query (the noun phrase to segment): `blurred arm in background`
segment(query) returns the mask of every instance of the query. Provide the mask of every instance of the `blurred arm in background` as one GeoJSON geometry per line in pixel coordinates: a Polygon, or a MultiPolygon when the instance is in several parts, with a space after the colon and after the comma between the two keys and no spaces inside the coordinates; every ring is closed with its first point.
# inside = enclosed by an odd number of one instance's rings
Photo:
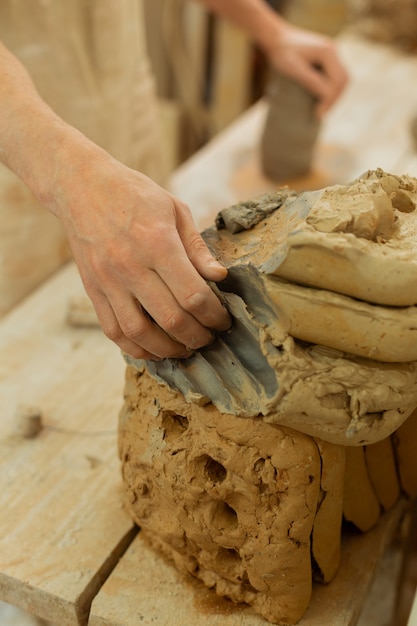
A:
{"type": "Polygon", "coordinates": [[[318,97],[317,113],[320,117],[332,106],[342,92],[348,81],[347,73],[338,55],[334,41],[329,37],[293,26],[283,18],[263,0],[197,0],[218,15],[227,19],[244,30],[249,36],[263,51],[271,64],[278,72],[293,78],[318,97]]]}

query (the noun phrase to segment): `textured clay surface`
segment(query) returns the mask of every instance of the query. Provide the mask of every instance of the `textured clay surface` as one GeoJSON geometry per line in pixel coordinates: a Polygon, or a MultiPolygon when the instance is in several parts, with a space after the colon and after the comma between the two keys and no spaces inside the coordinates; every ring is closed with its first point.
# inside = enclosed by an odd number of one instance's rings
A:
{"type": "MultiPolygon", "coordinates": [[[[343,445],[360,445],[376,443],[391,435],[417,407],[417,256],[415,250],[417,231],[417,180],[407,176],[394,176],[377,169],[345,186],[338,185],[317,191],[298,194],[282,191],[242,205],[243,220],[239,216],[238,206],[220,212],[216,227],[205,231],[204,236],[212,251],[228,267],[228,278],[218,285],[219,293],[235,320],[230,331],[218,335],[214,343],[182,361],[166,360],[146,364],[150,373],[179,391],[192,402],[208,398],[221,412],[250,417],[260,414],[270,423],[287,426],[332,443],[343,445]]],[[[141,363],[128,359],[128,363],[141,367],[141,363]]]]}
{"type": "Polygon", "coordinates": [[[400,496],[417,497],[417,410],[416,293],[417,179],[392,176],[378,169],[350,184],[298,195],[286,190],[221,211],[214,228],[203,233],[212,250],[228,268],[228,278],[215,289],[233,315],[233,328],[187,359],[145,363],[127,357],[125,401],[120,418],[120,450],[127,507],[152,545],[171,559],[179,569],[198,578],[218,594],[250,605],[263,617],[281,626],[297,623],[309,605],[313,580],[331,584],[340,564],[343,517],[364,532],[371,529],[400,496]]]}
{"type": "MultiPolygon", "coordinates": [[[[312,438],[288,429],[266,424],[261,420],[221,415],[213,405],[202,407],[188,403],[177,393],[157,383],[147,374],[128,368],[125,405],[121,415],[120,448],[129,509],[151,542],[171,558],[180,569],[200,578],[208,586],[238,602],[246,602],[267,619],[280,624],[293,624],[303,615],[309,603],[312,585],[310,541],[316,511],[323,496],[320,489],[321,462],[318,446],[312,438]]],[[[335,506],[326,518],[335,522],[337,539],[327,536],[331,552],[337,552],[342,508],[335,506]]]]}

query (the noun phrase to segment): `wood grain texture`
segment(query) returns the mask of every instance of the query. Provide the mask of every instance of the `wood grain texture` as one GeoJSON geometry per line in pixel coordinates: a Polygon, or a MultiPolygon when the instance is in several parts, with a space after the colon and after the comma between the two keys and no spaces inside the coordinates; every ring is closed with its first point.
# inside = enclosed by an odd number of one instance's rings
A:
{"type": "Polygon", "coordinates": [[[99,329],[73,329],[66,324],[67,299],[82,291],[76,268],[70,264],[1,321],[0,334],[0,598],[62,626],[85,623],[91,599],[131,540],[133,524],[122,508],[116,441],[117,415],[121,403],[124,373],[123,361],[116,347],[104,337],[99,329]],[[14,422],[17,407],[31,404],[40,407],[43,414],[43,429],[36,439],[19,438],[14,422]]]}

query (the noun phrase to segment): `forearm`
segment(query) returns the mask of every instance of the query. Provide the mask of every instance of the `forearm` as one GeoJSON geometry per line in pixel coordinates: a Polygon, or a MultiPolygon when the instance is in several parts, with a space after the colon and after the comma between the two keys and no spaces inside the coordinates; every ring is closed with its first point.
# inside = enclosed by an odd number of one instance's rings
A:
{"type": "Polygon", "coordinates": [[[274,47],[276,40],[289,26],[285,20],[263,0],[197,0],[211,11],[222,17],[226,18],[245,31],[253,41],[261,47],[268,55],[270,50],[274,47]]]}
{"type": "Polygon", "coordinates": [[[243,29],[254,42],[263,50],[271,65],[277,71],[297,81],[316,96],[318,100],[317,113],[320,116],[332,106],[343,90],[347,82],[347,74],[340,60],[333,40],[320,34],[295,27],[285,20],[263,0],[197,0],[210,10],[227,19],[243,29]]]}
{"type": "Polygon", "coordinates": [[[195,227],[188,207],[140,173],[123,165],[73,127],[63,121],[43,102],[27,72],[13,55],[0,44],[0,160],[25,182],[39,200],[63,222],[73,254],[86,290],[94,304],[103,332],[124,351],[137,358],[185,357],[212,339],[212,329],[225,330],[230,326],[230,317],[206,281],[222,280],[227,272],[213,257],[195,227]]]}
{"type": "Polygon", "coordinates": [[[0,161],[19,176],[46,207],[54,212],[58,213],[59,181],[58,171],[64,162],[70,170],[80,160],[88,161],[90,151],[101,153],[101,150],[75,129],[58,117],[40,97],[27,71],[13,55],[0,43],[0,161]]]}

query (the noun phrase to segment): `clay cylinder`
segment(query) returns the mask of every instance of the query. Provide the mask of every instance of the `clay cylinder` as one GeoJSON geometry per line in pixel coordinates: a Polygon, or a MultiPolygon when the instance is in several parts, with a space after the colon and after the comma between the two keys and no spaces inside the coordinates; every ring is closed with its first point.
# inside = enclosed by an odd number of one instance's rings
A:
{"type": "Polygon", "coordinates": [[[261,166],[264,174],[272,179],[279,180],[305,175],[310,171],[315,144],[320,126],[320,122],[315,113],[316,100],[314,96],[299,84],[289,78],[273,73],[267,94],[268,104],[268,111],[261,138],[261,166]]]}

